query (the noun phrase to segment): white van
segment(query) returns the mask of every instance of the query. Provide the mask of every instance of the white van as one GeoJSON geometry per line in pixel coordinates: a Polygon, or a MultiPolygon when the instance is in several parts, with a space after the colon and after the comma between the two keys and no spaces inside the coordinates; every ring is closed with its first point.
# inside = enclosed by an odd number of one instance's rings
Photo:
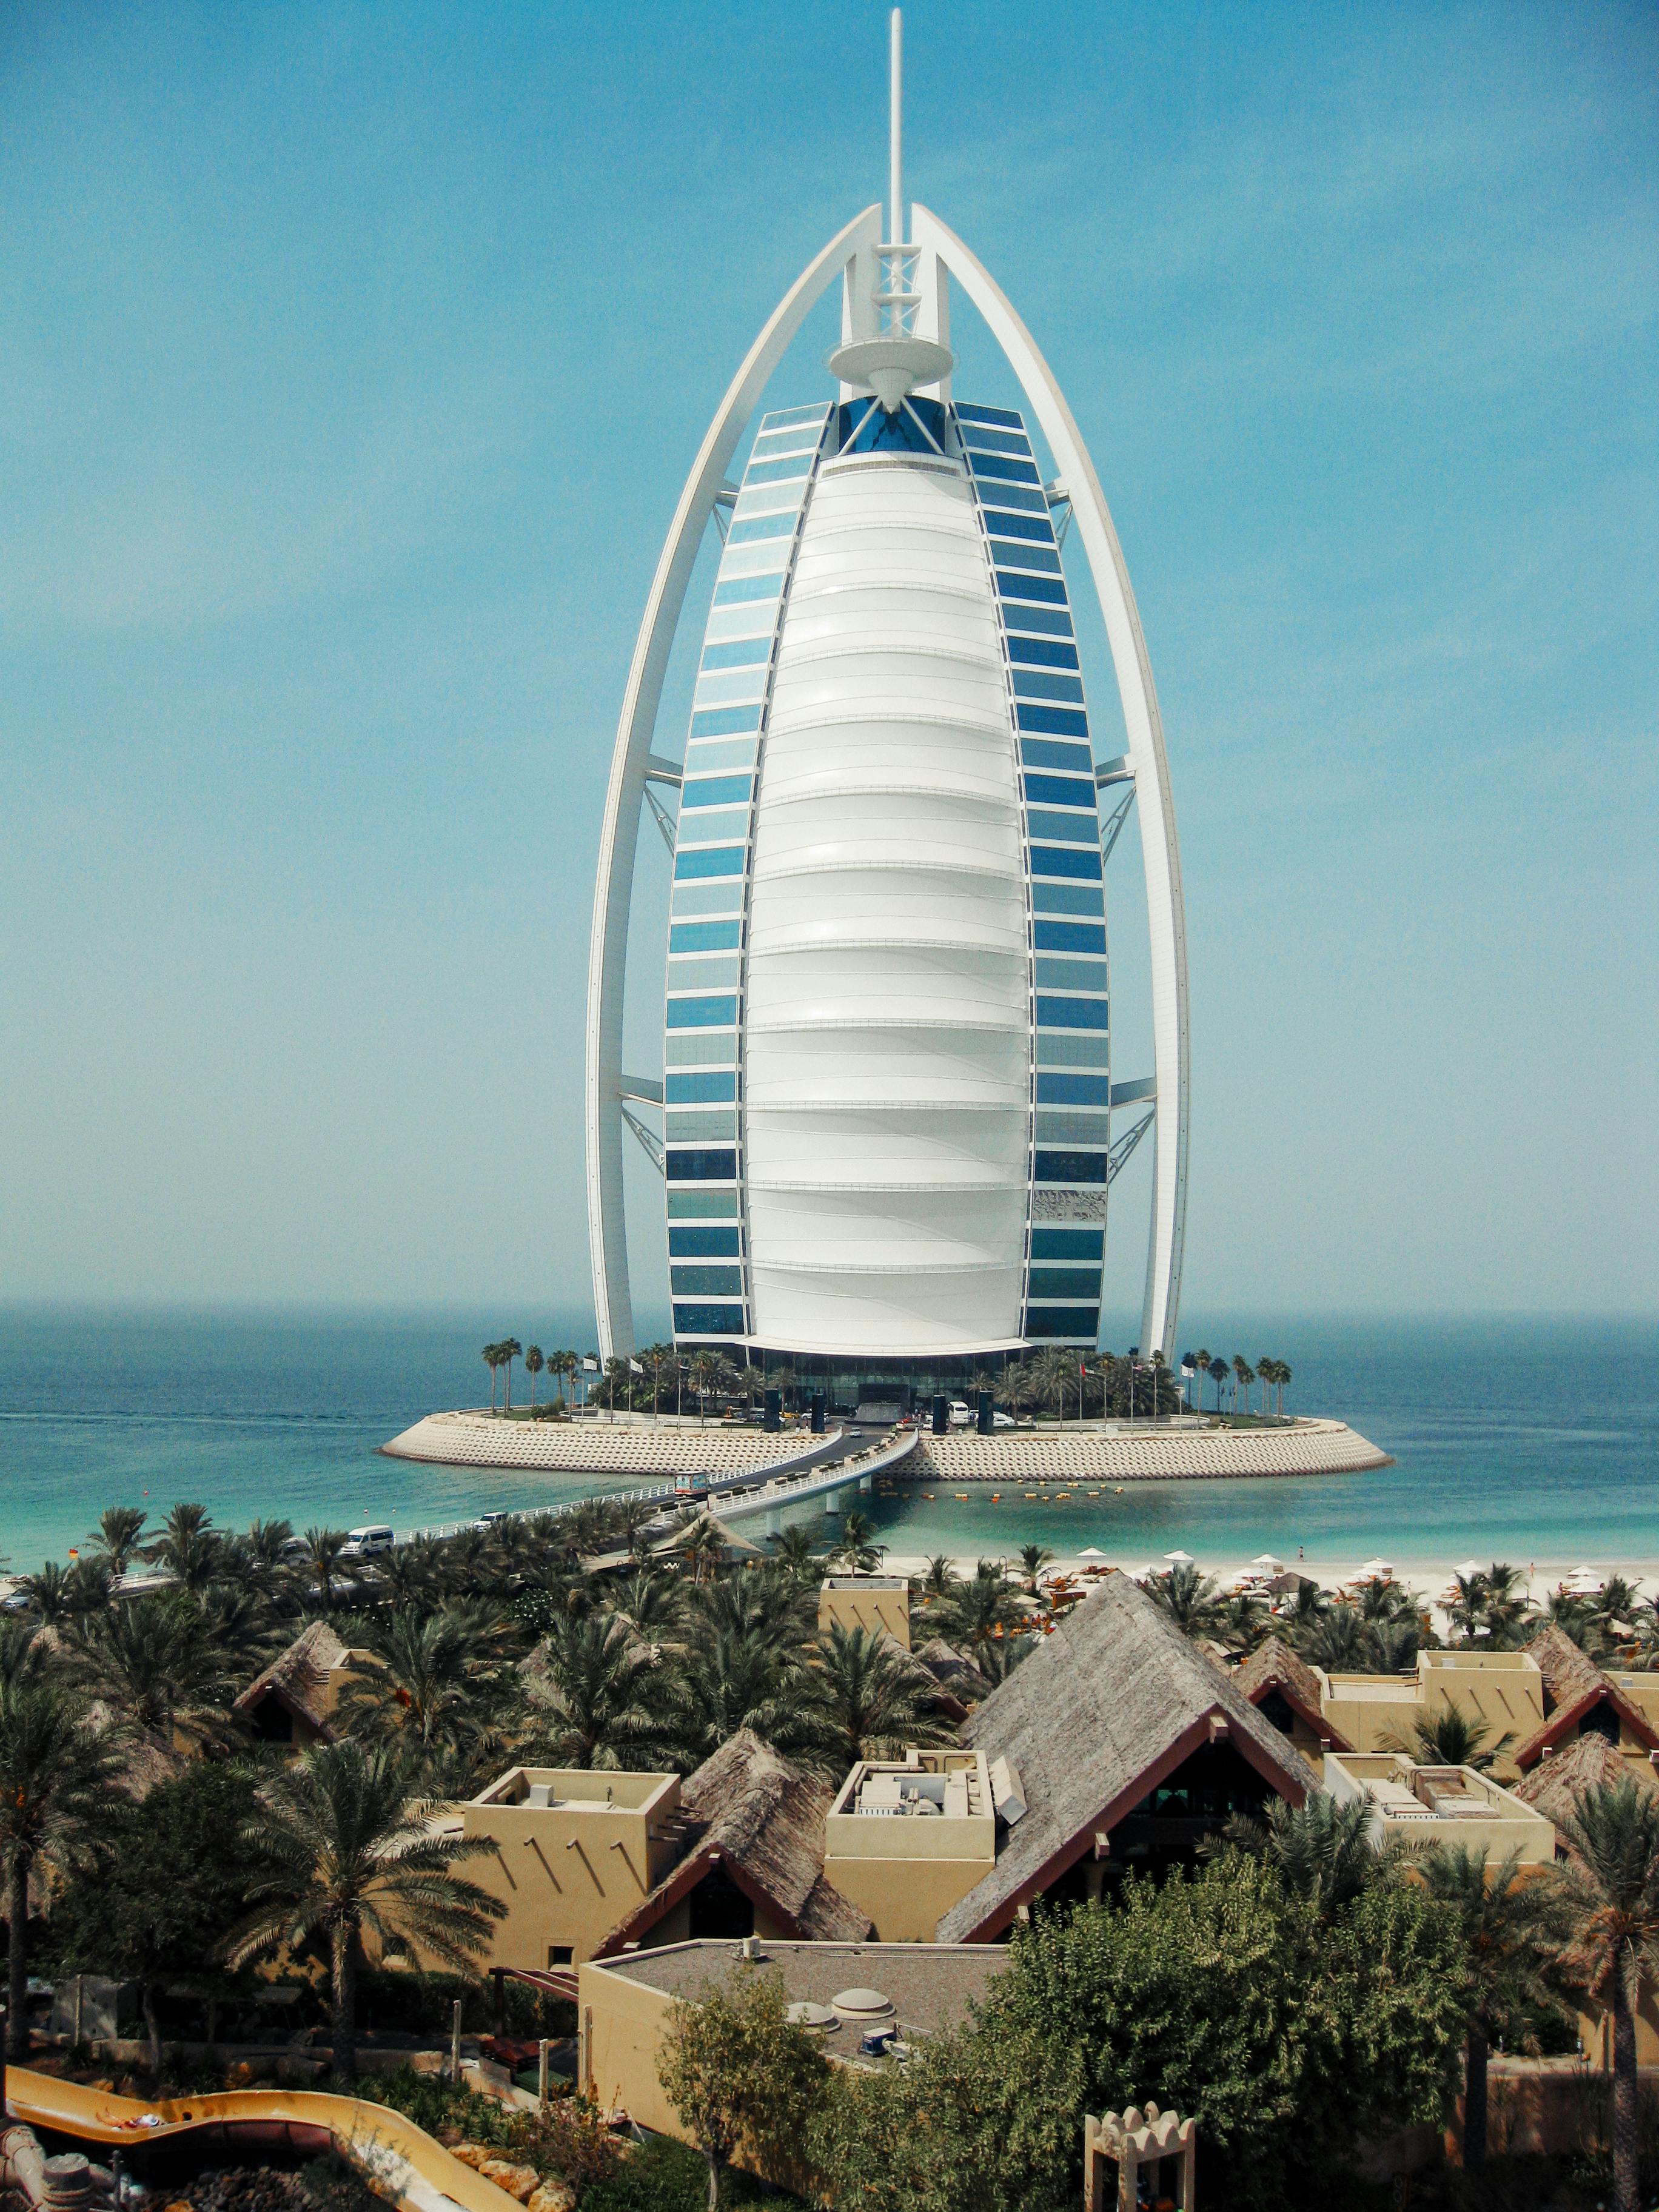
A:
{"type": "Polygon", "coordinates": [[[348,1540],[339,1555],[343,1558],[362,1558],[390,1551],[394,1546],[394,1531],[388,1524],[368,1524],[348,1531],[348,1540]]]}
{"type": "Polygon", "coordinates": [[[964,1427],[972,1424],[976,1416],[965,1402],[959,1400],[951,1400],[949,1404],[949,1418],[951,1427],[964,1427]]]}

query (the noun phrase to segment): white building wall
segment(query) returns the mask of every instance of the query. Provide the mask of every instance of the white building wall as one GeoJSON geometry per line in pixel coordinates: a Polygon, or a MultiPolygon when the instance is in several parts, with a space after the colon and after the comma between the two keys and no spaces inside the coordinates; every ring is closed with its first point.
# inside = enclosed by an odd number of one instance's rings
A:
{"type": "Polygon", "coordinates": [[[1030,974],[1016,751],[993,585],[972,492],[959,464],[916,455],[878,453],[823,463],[810,497],[781,629],[755,818],[743,1053],[751,1335],[771,1348],[881,1355],[947,1354],[1019,1342],[1030,1136],[1030,974]]]}

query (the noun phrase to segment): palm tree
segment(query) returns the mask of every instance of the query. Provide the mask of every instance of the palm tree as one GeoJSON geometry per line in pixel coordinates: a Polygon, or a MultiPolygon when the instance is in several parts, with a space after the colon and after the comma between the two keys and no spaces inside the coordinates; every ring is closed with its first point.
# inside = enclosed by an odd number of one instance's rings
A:
{"type": "Polygon", "coordinates": [[[200,1504],[179,1503],[169,1511],[160,1534],[145,1546],[145,1556],[193,1595],[198,1594],[219,1571],[223,1539],[212,1526],[208,1510],[200,1504]]]}
{"type": "Polygon", "coordinates": [[[937,1555],[928,1560],[920,1587],[925,1599],[949,1600],[961,1589],[961,1579],[947,1555],[937,1555]]]}
{"type": "Polygon", "coordinates": [[[514,1359],[521,1355],[523,1348],[518,1339],[510,1337],[500,1342],[496,1348],[506,1372],[505,1412],[510,1415],[512,1408],[512,1364],[514,1359]]]}
{"type": "Polygon", "coordinates": [[[140,1549],[140,1539],[148,1517],[144,1510],[133,1507],[111,1507],[100,1516],[98,1528],[89,1540],[100,1555],[108,1561],[112,1575],[118,1577],[125,1574],[140,1549]]]}
{"type": "Polygon", "coordinates": [[[603,1385],[607,1407],[613,1420],[619,1395],[626,1401],[631,1399],[631,1369],[627,1358],[614,1355],[605,1362],[603,1372],[603,1385]]]}
{"type": "Polygon", "coordinates": [[[1490,1741],[1492,1730],[1483,1723],[1472,1718],[1459,1706],[1447,1705],[1436,1714],[1418,1718],[1407,1741],[1391,1737],[1385,1741],[1386,1749],[1404,1753],[1423,1765],[1468,1766],[1480,1772],[1488,1771],[1498,1759],[1504,1756],[1515,1741],[1514,1731],[1507,1731],[1495,1741],[1490,1741]]]}
{"type": "Polygon", "coordinates": [[[1146,1585],[1147,1594],[1189,1638],[1209,1636],[1218,1626],[1224,1609],[1219,1585],[1194,1565],[1178,1561],[1166,1572],[1148,1577],[1146,1585]]]}
{"type": "Polygon", "coordinates": [[[1267,1626],[1267,1607],[1259,1594],[1247,1591],[1227,1595],[1217,1617],[1212,1632],[1231,1651],[1249,1652],[1261,1640],[1267,1626]]]}
{"type": "Polygon", "coordinates": [[[1216,1388],[1216,1412],[1218,1417],[1221,1411],[1221,1390],[1230,1371],[1225,1359],[1218,1356],[1208,1362],[1207,1371],[1216,1388]]]}
{"type": "Polygon", "coordinates": [[[545,1686],[532,1693],[537,1703],[530,1719],[557,1766],[623,1768],[640,1765],[660,1741],[664,1732],[665,1684],[649,1652],[614,1614],[597,1613],[557,1623],[544,1642],[545,1686]]]}
{"type": "Polygon", "coordinates": [[[536,1387],[537,1378],[544,1370],[545,1362],[539,1346],[532,1344],[525,1351],[524,1357],[526,1371],[530,1378],[531,1404],[532,1411],[536,1404],[536,1387]]]}
{"type": "Polygon", "coordinates": [[[1506,1563],[1494,1562],[1488,1570],[1470,1577],[1456,1577],[1457,1595],[1447,1610],[1452,1623],[1471,1641],[1479,1630],[1485,1630],[1489,1649],[1510,1648],[1517,1642],[1532,1603],[1522,1586],[1521,1570],[1506,1563]]]}
{"type": "Polygon", "coordinates": [[[797,1525],[786,1528],[772,1540],[774,1559],[798,1582],[816,1582],[819,1577],[823,1562],[811,1534],[805,1528],[797,1525]]]}
{"type": "Polygon", "coordinates": [[[428,1804],[410,1802],[408,1773],[392,1750],[349,1741],[311,1747],[264,1784],[263,1812],[245,1832],[247,1848],[268,1866],[251,1887],[260,1905],[225,1947],[231,1966],[324,1939],[330,1954],[334,2077],[350,2083],[356,2072],[356,1986],[364,1936],[371,1937],[381,1956],[398,1952],[430,1958],[463,1974],[471,1971],[505,1905],[453,1871],[459,1861],[490,1847],[486,1841],[434,1830],[428,1804]]]}
{"type": "Polygon", "coordinates": [[[70,1620],[74,1609],[68,1573],[59,1563],[47,1560],[36,1573],[21,1577],[19,1589],[41,1624],[52,1628],[70,1620]]]}
{"type": "Polygon", "coordinates": [[[1573,1932],[1568,1966],[1592,1996],[1608,2003],[1613,2028],[1613,2170],[1615,2212],[1638,2212],[1638,2083],[1635,2022],[1644,1988],[1659,1971],[1659,1797],[1626,1778],[1575,1795],[1573,1813],[1559,1824],[1573,1856],[1561,1878],[1565,1905],[1573,1932]]]}
{"type": "Polygon", "coordinates": [[[1282,1360],[1275,1360],[1276,1411],[1279,1418],[1284,1419],[1283,1392],[1291,1382],[1293,1378],[1291,1368],[1282,1360]]]}
{"type": "MultiPolygon", "coordinates": [[[[28,1887],[37,1863],[64,1873],[81,1856],[107,1804],[116,1763],[112,1748],[85,1727],[85,1710],[79,1698],[42,1673],[27,1668],[0,1683],[0,1844],[9,1932],[7,2056],[15,2062],[28,2057],[28,1887]]],[[[3,2110],[3,2074],[0,2070],[0,2110],[3,2110]]]]}
{"type": "Polygon", "coordinates": [[[683,1585],[674,1575],[641,1566],[627,1583],[616,1584],[607,1595],[607,1609],[629,1624],[645,1643],[659,1643],[682,1623],[686,1607],[683,1585]]]}
{"type": "Polygon", "coordinates": [[[860,1759],[899,1758],[907,1744],[924,1747],[953,1741],[953,1731],[939,1723],[929,1708],[937,1686],[927,1672],[883,1635],[835,1623],[820,1643],[809,1668],[811,1694],[825,1750],[842,1773],[860,1759]]]}
{"type": "MultiPolygon", "coordinates": [[[[1202,1347],[1191,1355],[1190,1363],[1194,1368],[1195,1389],[1201,1393],[1201,1380],[1210,1370],[1212,1355],[1207,1347],[1202,1347]]],[[[1201,1403],[1194,1407],[1194,1411],[1201,1411],[1201,1403]]]]}
{"type": "Polygon", "coordinates": [[[1295,1644],[1299,1655],[1310,1663],[1329,1673],[1368,1671],[1366,1662],[1371,1653],[1365,1619],[1358,1607],[1344,1602],[1334,1605],[1295,1644]]]}
{"type": "Polygon", "coordinates": [[[324,1611],[333,1609],[336,1595],[336,1580],[339,1571],[340,1555],[348,1540],[345,1532],[318,1528],[307,1528],[303,1540],[307,1548],[306,1565],[315,1579],[319,1601],[324,1611]]]}
{"type": "Polygon", "coordinates": [[[1394,1876],[1402,1855],[1396,1850],[1377,1851],[1370,1838],[1370,1807],[1364,1797],[1340,1803],[1323,1791],[1311,1793],[1300,1808],[1274,1799],[1263,1820],[1247,1814],[1233,1814],[1222,1831],[1224,1841],[1271,1858],[1291,1893],[1311,1901],[1322,1919],[1327,1919],[1370,1886],[1394,1876]]]}
{"type": "Polygon", "coordinates": [[[872,1524],[866,1515],[856,1510],[847,1511],[842,1520],[841,1540],[833,1555],[837,1559],[845,1562],[853,1573],[872,1572],[877,1568],[887,1547],[874,1541],[872,1524]]]}
{"type": "Polygon", "coordinates": [[[499,1745],[517,1682],[507,1658],[503,1626],[487,1607],[462,1602],[432,1612],[401,1606],[372,1617],[356,1632],[368,1658],[352,1658],[337,1710],[342,1726],[368,1741],[409,1744],[418,1764],[487,1734],[499,1745]]]}
{"type": "Polygon", "coordinates": [[[1465,1943],[1466,2045],[1463,2160],[1466,2170],[1476,2172],[1485,2165],[1487,2144],[1487,2059],[1492,2043],[1522,2048],[1531,2035],[1530,2016],[1553,1996],[1553,1938],[1561,1925],[1560,1898],[1555,1885],[1522,1875],[1518,1847],[1489,1871],[1486,1853],[1441,1844],[1431,1848],[1417,1863],[1426,1889],[1456,1913],[1465,1943]]]}
{"type": "Polygon", "coordinates": [[[710,1347],[704,1347],[695,1353],[690,1362],[689,1378],[698,1400],[700,1427],[706,1421],[706,1401],[708,1392],[719,1387],[724,1371],[727,1370],[729,1364],[720,1353],[710,1347]]]}
{"type": "Polygon", "coordinates": [[[235,1656],[216,1639],[213,1620],[177,1592],[163,1592],[131,1601],[75,1624],[65,1651],[70,1676],[92,1697],[105,1703],[119,1727],[171,1753],[179,1736],[198,1744],[229,1740],[234,1732],[229,1706],[239,1684],[235,1656]]]}
{"type": "Polygon", "coordinates": [[[797,1654],[770,1642],[723,1628],[699,1637],[682,1657],[674,1686],[678,1712],[674,1731],[683,1756],[690,1765],[699,1765],[740,1729],[748,1729],[782,1754],[814,1759],[823,1753],[827,1734],[807,1686],[806,1674],[797,1654]]]}
{"type": "Polygon", "coordinates": [[[1025,1577],[1025,1587],[1029,1594],[1035,1595],[1039,1592],[1042,1568],[1051,1561],[1054,1555],[1052,1550],[1036,1543],[1030,1543],[1023,1547],[1019,1554],[1025,1577]]]}
{"type": "Polygon", "coordinates": [[[975,1664],[981,1665],[981,1656],[994,1640],[1005,1639],[1026,1617],[1010,1590],[1002,1562],[981,1559],[972,1579],[960,1582],[940,1601],[939,1630],[953,1644],[969,1648],[975,1664]]]}
{"type": "Polygon", "coordinates": [[[481,1357],[490,1370],[491,1379],[491,1410],[493,1414],[496,1408],[497,1371],[501,1364],[501,1347],[493,1341],[482,1348],[481,1357]]]}

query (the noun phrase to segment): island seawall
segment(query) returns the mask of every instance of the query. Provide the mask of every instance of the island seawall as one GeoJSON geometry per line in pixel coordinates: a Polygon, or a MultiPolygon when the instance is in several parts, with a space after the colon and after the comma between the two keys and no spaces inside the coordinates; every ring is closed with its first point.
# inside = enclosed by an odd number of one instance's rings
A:
{"type": "MultiPolygon", "coordinates": [[[[915,1455],[889,1479],[941,1483],[1292,1478],[1363,1472],[1394,1465],[1392,1457],[1341,1421],[1310,1418],[1280,1426],[1246,1429],[1082,1425],[1079,1428],[921,1437],[915,1455]]],[[[772,1472],[810,1447],[802,1433],[649,1423],[627,1419],[614,1424],[507,1421],[484,1413],[457,1411],[428,1415],[380,1448],[387,1456],[464,1467],[494,1467],[555,1474],[663,1476],[693,1469],[717,1475],[772,1472]]]]}

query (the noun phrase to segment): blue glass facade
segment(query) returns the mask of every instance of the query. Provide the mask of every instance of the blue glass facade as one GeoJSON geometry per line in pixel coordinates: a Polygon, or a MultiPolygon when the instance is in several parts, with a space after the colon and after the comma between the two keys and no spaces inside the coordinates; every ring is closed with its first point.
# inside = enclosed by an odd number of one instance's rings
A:
{"type": "Polygon", "coordinates": [[[1109,1144],[1109,1039],[1107,937],[1089,713],[1050,500],[1022,416],[1013,410],[912,398],[890,416],[868,399],[775,413],[763,419],[735,501],[713,599],[690,724],[675,860],[665,1006],[665,1091],[668,1248],[676,1338],[733,1340],[752,1335],[744,1160],[743,1000],[754,799],[764,749],[773,666],[803,518],[822,456],[905,451],[965,460],[995,586],[1003,637],[1009,714],[1018,750],[1030,952],[1031,1090],[1029,1218],[1021,1328],[1030,1340],[1095,1343],[1097,1334],[1109,1144]]]}

